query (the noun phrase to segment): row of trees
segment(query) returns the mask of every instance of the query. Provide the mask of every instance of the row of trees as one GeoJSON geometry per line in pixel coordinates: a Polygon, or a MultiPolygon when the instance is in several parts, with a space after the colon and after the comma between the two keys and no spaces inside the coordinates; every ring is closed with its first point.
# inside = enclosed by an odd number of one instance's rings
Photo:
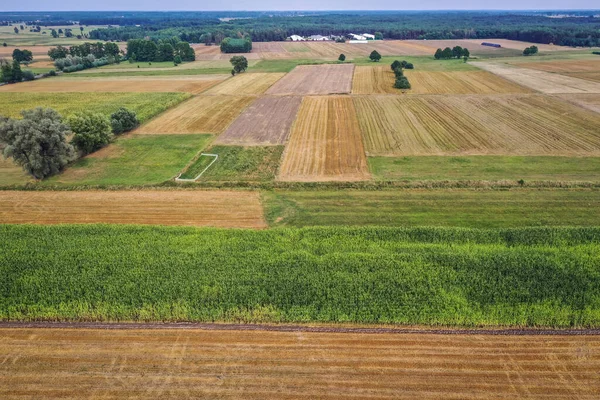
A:
{"type": "Polygon", "coordinates": [[[247,53],[251,52],[252,48],[252,40],[248,37],[242,39],[234,38],[226,37],[228,38],[223,39],[220,44],[220,48],[222,53],[247,53]]]}
{"type": "Polygon", "coordinates": [[[68,47],[59,46],[52,48],[48,51],[48,56],[53,60],[65,58],[69,55],[81,57],[85,57],[91,54],[96,58],[113,57],[118,57],[120,53],[119,46],[115,43],[105,43],[99,42],[93,43],[87,42],[80,45],[76,45],[68,47]]]}
{"type": "Polygon", "coordinates": [[[21,119],[13,119],[0,117],[0,142],[5,145],[3,152],[5,157],[10,157],[29,174],[36,179],[42,179],[60,172],[69,162],[99,149],[109,143],[115,135],[132,129],[139,125],[136,114],[122,107],[111,115],[110,119],[101,114],[89,112],[75,114],[64,121],[58,112],[50,108],[38,108],[31,110],[23,110],[21,119]],[[72,140],[67,141],[72,134],[72,140]]]}
{"type": "Polygon", "coordinates": [[[14,59],[12,63],[4,59],[0,59],[0,82],[5,83],[16,83],[20,82],[24,80],[32,80],[35,78],[34,74],[30,71],[22,71],[19,62],[14,59]]]}
{"type": "Polygon", "coordinates": [[[394,87],[398,89],[411,89],[411,86],[409,82],[407,77],[403,74],[403,69],[414,69],[414,65],[406,61],[400,61],[396,60],[391,64],[391,68],[395,75],[395,80],[394,87]]]}
{"type": "Polygon", "coordinates": [[[54,63],[55,67],[59,70],[67,73],[79,71],[86,69],[98,67],[119,62],[118,55],[116,58],[112,56],[97,58],[92,54],[89,54],[84,57],[67,55],[65,58],[56,59],[54,63]]]}
{"type": "Polygon", "coordinates": [[[467,48],[463,48],[460,46],[456,46],[452,48],[448,47],[444,49],[438,48],[435,53],[434,56],[436,60],[443,59],[451,59],[455,58],[457,59],[464,58],[466,61],[470,56],[470,52],[467,48]]]}
{"type": "Polygon", "coordinates": [[[141,39],[133,39],[128,41],[126,54],[130,61],[151,62],[174,61],[178,62],[185,61],[195,61],[195,53],[188,42],[181,41],[176,37],[171,37],[170,39],[160,40],[157,42],[151,40],[141,39]]]}

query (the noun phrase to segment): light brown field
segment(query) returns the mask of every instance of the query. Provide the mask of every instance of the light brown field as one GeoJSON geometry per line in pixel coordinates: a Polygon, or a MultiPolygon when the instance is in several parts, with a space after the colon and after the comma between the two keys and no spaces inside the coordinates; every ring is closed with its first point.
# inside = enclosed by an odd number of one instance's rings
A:
{"type": "Polygon", "coordinates": [[[341,64],[337,65],[333,64],[327,65],[302,65],[298,66],[268,89],[266,93],[272,95],[302,95],[325,94],[339,94],[350,93],[352,85],[352,81],[354,66],[353,64],[341,64]]]}
{"type": "Polygon", "coordinates": [[[562,99],[578,105],[593,111],[600,113],[600,94],[567,94],[558,96],[562,99]]]}
{"type": "Polygon", "coordinates": [[[194,44],[190,46],[195,50],[196,60],[203,60],[218,59],[221,53],[219,46],[207,46],[203,44],[194,44]]]}
{"type": "Polygon", "coordinates": [[[421,94],[493,94],[516,93],[530,93],[531,90],[498,76],[486,71],[454,71],[450,72],[434,71],[418,71],[408,70],[404,72],[411,85],[411,89],[406,93],[421,94]]]}
{"type": "Polygon", "coordinates": [[[29,64],[28,67],[33,68],[44,68],[53,69],[55,68],[54,63],[53,61],[47,60],[45,61],[35,61],[29,64]]]}
{"type": "Polygon", "coordinates": [[[216,139],[216,144],[243,145],[247,146],[258,145],[279,145],[283,144],[287,141],[292,123],[296,117],[302,98],[300,97],[274,96],[276,97],[261,97],[253,103],[231,124],[227,130],[216,139]]]}
{"type": "Polygon", "coordinates": [[[401,90],[394,88],[395,77],[394,74],[388,66],[368,67],[370,66],[356,66],[354,72],[352,90],[352,94],[402,94],[401,90]]]}
{"type": "Polygon", "coordinates": [[[549,44],[542,44],[515,40],[503,39],[469,39],[465,40],[460,41],[465,43],[467,48],[471,49],[468,44],[472,44],[479,45],[483,42],[488,42],[500,44],[502,48],[509,49],[517,50],[521,52],[526,48],[533,45],[537,46],[540,52],[570,51],[579,50],[579,49],[571,47],[549,44]]]}
{"type": "Polygon", "coordinates": [[[184,102],[160,115],[136,130],[135,133],[152,134],[195,133],[220,133],[229,126],[234,119],[256,98],[248,96],[229,96],[215,95],[213,96],[198,96],[184,102]]]}
{"type": "Polygon", "coordinates": [[[502,155],[600,155],[600,115],[569,104],[549,96],[538,95],[452,96],[357,96],[353,97],[364,138],[367,155],[458,155],[462,154],[481,155],[489,154],[502,155]]]}
{"type": "Polygon", "coordinates": [[[181,399],[185,398],[226,399],[424,399],[573,399],[592,400],[600,397],[600,338],[596,336],[551,336],[388,334],[195,330],[189,329],[127,329],[121,330],[89,329],[52,329],[2,328],[0,332],[0,397],[4,399],[40,398],[49,399],[93,399],[181,399]]]}
{"type": "Polygon", "coordinates": [[[351,181],[366,180],[370,178],[358,122],[351,97],[342,96],[332,96],[330,97],[305,97],[302,103],[295,122],[292,127],[290,138],[284,154],[278,179],[285,181],[351,181]]]}
{"type": "Polygon", "coordinates": [[[201,93],[228,78],[228,75],[200,75],[198,76],[141,77],[115,77],[82,79],[65,77],[39,80],[19,83],[18,85],[6,85],[0,87],[0,92],[106,92],[185,92],[195,94],[201,93]]]}
{"type": "Polygon", "coordinates": [[[537,62],[519,63],[518,66],[521,67],[533,69],[565,75],[576,78],[585,79],[597,82],[600,82],[600,60],[559,60],[561,61],[545,62],[537,62]]]}
{"type": "Polygon", "coordinates": [[[500,57],[517,56],[522,53],[523,49],[531,45],[532,44],[523,45],[523,48],[518,49],[506,47],[496,48],[488,46],[482,46],[481,43],[484,42],[500,43],[494,39],[485,39],[483,40],[415,40],[407,41],[420,47],[423,46],[424,51],[426,46],[429,50],[423,55],[433,55],[438,48],[444,49],[446,46],[451,48],[458,46],[469,49],[471,55],[475,56],[500,57]]]}
{"type": "Polygon", "coordinates": [[[600,83],[544,71],[518,67],[505,64],[489,62],[474,62],[473,65],[486,70],[504,78],[508,79],[521,85],[548,94],[577,93],[600,93],[600,83]]]}
{"type": "Polygon", "coordinates": [[[276,82],[283,77],[286,73],[243,73],[231,78],[207,91],[206,94],[235,95],[258,95],[263,93],[276,82]]]}
{"type": "Polygon", "coordinates": [[[180,191],[152,190],[145,191],[0,191],[0,219],[1,223],[22,224],[26,223],[43,224],[94,223],[205,226],[249,228],[266,228],[258,192],[208,191],[180,191]]]}
{"type": "Polygon", "coordinates": [[[0,46],[0,58],[7,58],[12,57],[12,54],[15,49],[26,50],[30,50],[34,56],[34,60],[38,58],[39,56],[48,57],[48,51],[53,48],[57,46],[33,46],[25,45],[23,46],[8,46],[6,47],[0,46]]]}

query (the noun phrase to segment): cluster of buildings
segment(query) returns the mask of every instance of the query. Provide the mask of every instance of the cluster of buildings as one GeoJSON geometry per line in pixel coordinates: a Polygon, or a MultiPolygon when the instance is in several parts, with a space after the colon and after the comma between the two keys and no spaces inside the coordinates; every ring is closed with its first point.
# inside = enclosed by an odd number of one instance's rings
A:
{"type": "Polygon", "coordinates": [[[348,39],[350,43],[364,43],[370,40],[374,40],[376,36],[368,33],[358,34],[349,33],[348,35],[342,36],[331,35],[329,36],[316,35],[312,35],[305,37],[297,35],[291,35],[289,38],[290,40],[295,42],[300,41],[335,41],[341,39],[348,39]]]}

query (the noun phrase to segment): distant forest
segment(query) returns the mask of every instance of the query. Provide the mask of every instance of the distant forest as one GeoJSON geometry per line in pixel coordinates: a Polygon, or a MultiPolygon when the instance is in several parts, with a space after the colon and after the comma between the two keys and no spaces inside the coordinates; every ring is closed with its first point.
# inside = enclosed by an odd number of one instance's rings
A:
{"type": "Polygon", "coordinates": [[[191,42],[220,43],[224,37],[242,38],[249,37],[255,42],[268,41],[282,41],[291,35],[339,35],[348,33],[381,32],[386,39],[458,39],[467,38],[478,39],[501,38],[541,43],[550,43],[569,46],[600,46],[600,19],[598,11],[562,11],[552,12],[480,11],[400,12],[396,11],[300,12],[69,12],[43,13],[0,13],[0,20],[5,24],[9,22],[28,22],[48,26],[76,22],[85,25],[119,25],[107,28],[94,30],[89,34],[91,39],[120,41],[148,37],[155,40],[177,37],[181,40],[191,42]],[[568,14],[569,18],[549,18],[558,14],[568,14]]]}

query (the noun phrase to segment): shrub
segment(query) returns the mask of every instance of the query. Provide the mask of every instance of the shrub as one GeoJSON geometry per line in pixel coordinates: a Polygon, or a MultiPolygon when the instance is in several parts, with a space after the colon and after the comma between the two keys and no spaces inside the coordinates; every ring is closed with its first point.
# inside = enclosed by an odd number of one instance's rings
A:
{"type": "Polygon", "coordinates": [[[399,68],[401,68],[401,64],[400,61],[396,60],[392,62],[391,67],[392,71],[394,71],[399,68]]]}
{"type": "Polygon", "coordinates": [[[403,67],[406,69],[414,69],[414,65],[411,63],[405,63],[407,64],[403,67]]]}
{"type": "Polygon", "coordinates": [[[72,142],[83,154],[88,154],[99,149],[110,142],[112,138],[111,128],[109,120],[103,115],[98,113],[77,113],[68,118],[68,123],[74,134],[72,142]]]}
{"type": "Polygon", "coordinates": [[[346,56],[344,54],[340,54],[338,58],[338,61],[343,62],[346,60],[346,56]]]}
{"type": "Polygon", "coordinates": [[[33,72],[28,70],[26,71],[24,71],[22,75],[23,75],[23,80],[27,81],[31,81],[35,79],[35,76],[33,72]]]}
{"type": "Polygon", "coordinates": [[[113,134],[118,134],[129,131],[133,129],[139,125],[139,121],[137,118],[136,113],[125,108],[121,107],[115,112],[111,116],[111,125],[113,134]]]}
{"type": "Polygon", "coordinates": [[[395,88],[400,89],[409,89],[412,87],[411,86],[407,78],[403,76],[396,79],[394,86],[395,88]]]}

